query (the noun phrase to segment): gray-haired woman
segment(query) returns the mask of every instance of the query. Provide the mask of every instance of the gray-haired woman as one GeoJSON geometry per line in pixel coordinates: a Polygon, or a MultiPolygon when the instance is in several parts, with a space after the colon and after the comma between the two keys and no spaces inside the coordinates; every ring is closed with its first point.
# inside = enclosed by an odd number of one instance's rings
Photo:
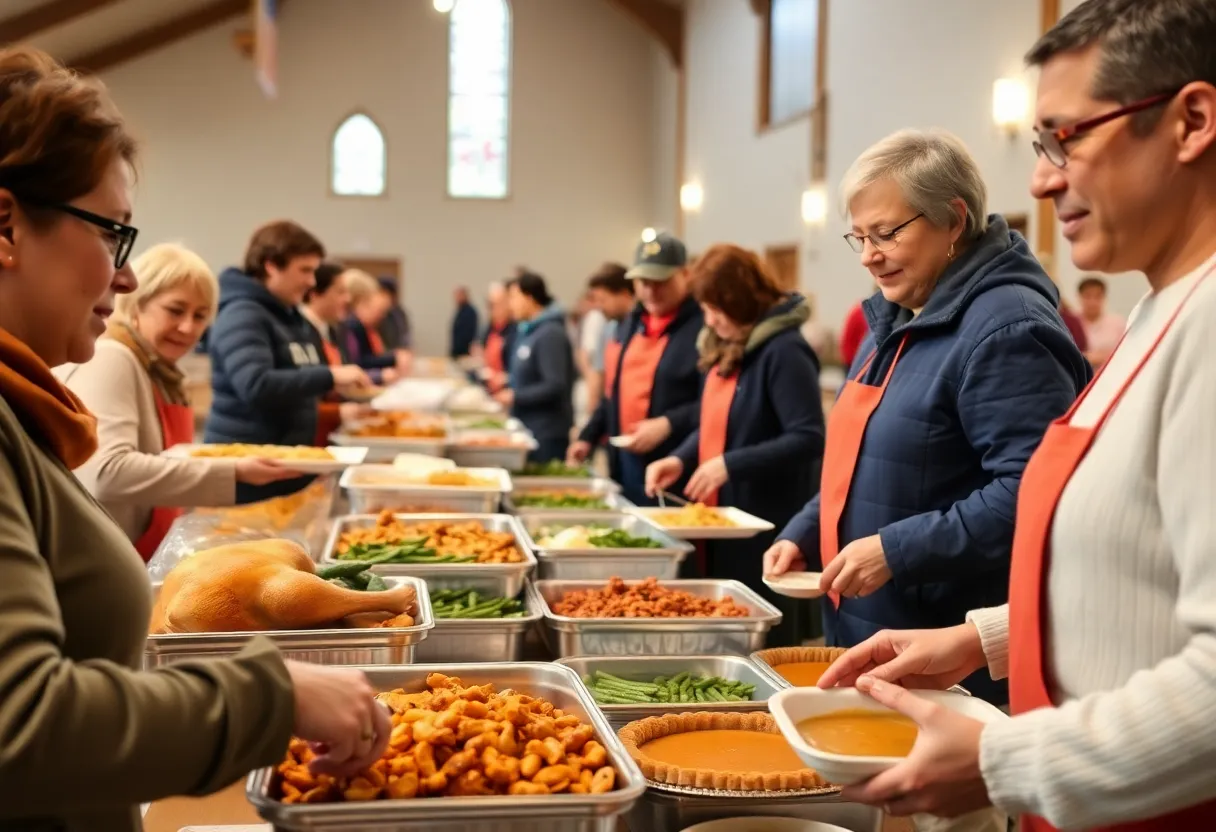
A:
{"type": "MultiPolygon", "coordinates": [[[[945,132],[901,131],[875,144],[857,160],[843,182],[842,197],[853,226],[845,238],[880,287],[863,305],[870,329],[829,418],[821,491],[788,525],[765,557],[767,574],[822,565],[828,645],[853,646],[882,630],[939,627],[962,623],[968,610],[1003,603],[1007,595],[1016,493],[1023,468],[1052,420],[1064,413],[1089,379],[1090,369],[1058,315],[1058,292],[1021,237],[986,209],[986,190],[975,162],[959,140],[945,132]]],[[[979,695],[1000,705],[1008,700],[1005,686],[980,673],[965,681],[979,695]]]]}

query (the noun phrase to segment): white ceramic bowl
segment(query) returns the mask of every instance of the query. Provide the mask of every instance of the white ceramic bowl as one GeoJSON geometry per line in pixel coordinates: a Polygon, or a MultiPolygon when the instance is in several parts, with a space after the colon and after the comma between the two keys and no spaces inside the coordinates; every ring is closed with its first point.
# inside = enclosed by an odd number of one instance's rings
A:
{"type": "MultiPolygon", "coordinates": [[[[803,739],[797,729],[797,723],[810,717],[846,709],[860,709],[876,711],[890,710],[854,688],[835,688],[826,690],[815,687],[799,687],[784,690],[769,698],[769,709],[786,740],[804,762],[833,784],[849,785],[866,780],[899,763],[902,758],[890,757],[842,755],[818,750],[803,739]]],[[[988,722],[1009,718],[1002,711],[981,699],[952,691],[916,690],[913,694],[977,720],[988,722]]]]}
{"type": "Polygon", "coordinates": [[[716,820],[701,823],[686,828],[681,832],[849,832],[844,828],[833,824],[797,818],[758,816],[748,816],[716,820]]]}
{"type": "Polygon", "coordinates": [[[763,582],[777,594],[797,599],[812,599],[824,595],[818,587],[822,572],[788,572],[781,575],[767,576],[762,577],[763,582]]]}

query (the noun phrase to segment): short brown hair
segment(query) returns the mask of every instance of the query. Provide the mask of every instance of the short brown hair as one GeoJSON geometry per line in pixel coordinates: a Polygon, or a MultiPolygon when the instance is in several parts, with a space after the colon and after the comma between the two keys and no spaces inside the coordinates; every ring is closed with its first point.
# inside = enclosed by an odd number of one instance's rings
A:
{"type": "MultiPolygon", "coordinates": [[[[756,253],[734,245],[720,244],[712,247],[699,257],[691,270],[693,296],[699,302],[716,308],[748,332],[757,324],[770,309],[784,298],[785,293],[771,271],[756,253]]],[[[701,356],[701,370],[718,364],[722,373],[730,375],[742,360],[746,338],[741,342],[721,344],[701,356]]]]}
{"type": "Polygon", "coordinates": [[[0,185],[34,207],[33,216],[39,217],[38,207],[68,203],[94,190],[115,160],[134,165],[137,147],[103,84],[95,78],[84,78],[65,68],[46,53],[30,47],[21,46],[0,49],[0,185]]]}
{"type": "Polygon", "coordinates": [[[600,289],[615,295],[628,294],[632,296],[634,292],[633,283],[626,276],[627,271],[626,267],[618,263],[605,263],[589,278],[588,289],[600,289]]]}
{"type": "Polygon", "coordinates": [[[326,257],[325,249],[317,238],[297,223],[285,219],[265,224],[255,231],[247,247],[244,262],[244,272],[255,279],[263,279],[267,276],[266,266],[269,262],[282,270],[295,258],[309,256],[326,257]]]}

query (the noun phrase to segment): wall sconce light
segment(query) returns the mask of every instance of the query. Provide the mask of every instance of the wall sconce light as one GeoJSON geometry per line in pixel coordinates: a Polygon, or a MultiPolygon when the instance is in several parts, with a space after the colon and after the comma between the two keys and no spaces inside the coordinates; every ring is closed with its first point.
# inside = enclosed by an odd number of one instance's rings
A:
{"type": "Polygon", "coordinates": [[[645,227],[641,233],[641,241],[644,243],[652,242],[657,239],[657,232],[655,228],[651,227],[645,227]]]}
{"type": "Polygon", "coordinates": [[[815,184],[803,192],[801,198],[801,214],[803,222],[810,226],[818,226],[823,225],[827,217],[827,197],[826,188],[821,184],[815,184]]]}
{"type": "Polygon", "coordinates": [[[433,6],[436,11],[442,14],[450,13],[454,8],[456,0],[433,0],[433,6]]]}
{"type": "Polygon", "coordinates": [[[699,211],[703,204],[704,193],[701,184],[694,182],[684,183],[680,190],[680,205],[683,210],[692,212],[699,211]]]}
{"type": "Polygon", "coordinates": [[[1012,137],[1026,124],[1030,108],[1030,93],[1025,81],[1013,78],[1005,78],[994,81],[992,113],[995,125],[1004,130],[1012,137]]]}

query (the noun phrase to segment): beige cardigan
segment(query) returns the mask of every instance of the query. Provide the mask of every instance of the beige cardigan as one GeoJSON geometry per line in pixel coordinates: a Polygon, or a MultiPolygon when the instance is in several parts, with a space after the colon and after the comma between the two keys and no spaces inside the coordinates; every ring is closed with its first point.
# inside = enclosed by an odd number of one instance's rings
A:
{"type": "Polygon", "coordinates": [[[81,399],[98,420],[99,451],[75,473],[89,491],[115,519],[131,541],[137,541],[149,525],[154,507],[231,506],[235,501],[235,459],[171,459],[159,455],[165,448],[151,380],[135,354],[126,346],[108,337],[97,341],[95,357],[85,364],[65,365],[55,369],[55,375],[81,399]]]}

